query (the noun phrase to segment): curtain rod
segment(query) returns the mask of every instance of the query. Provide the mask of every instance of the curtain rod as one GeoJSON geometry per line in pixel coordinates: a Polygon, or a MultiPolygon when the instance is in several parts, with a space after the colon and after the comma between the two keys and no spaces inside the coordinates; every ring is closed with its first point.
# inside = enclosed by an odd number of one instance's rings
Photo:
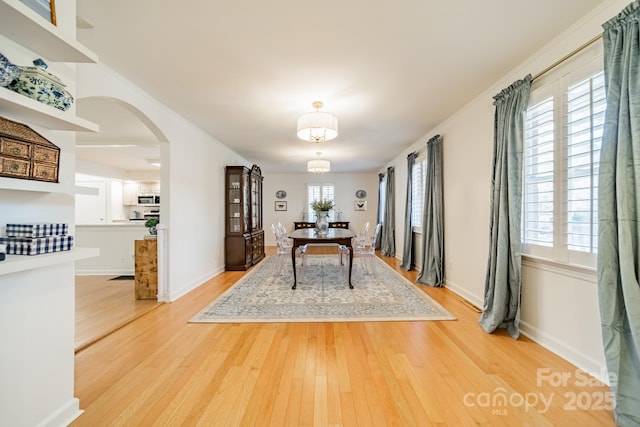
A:
{"type": "Polygon", "coordinates": [[[574,50],[557,61],[543,70],[532,77],[532,81],[533,81],[545,74],[567,60],[596,42],[603,38],[603,33],[599,34],[590,40],[574,50]]]}

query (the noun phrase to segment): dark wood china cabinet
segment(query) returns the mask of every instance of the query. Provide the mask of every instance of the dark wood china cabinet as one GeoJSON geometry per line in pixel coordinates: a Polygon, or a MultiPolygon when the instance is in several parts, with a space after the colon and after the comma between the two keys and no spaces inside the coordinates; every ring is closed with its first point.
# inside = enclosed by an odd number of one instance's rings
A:
{"type": "Polygon", "coordinates": [[[254,164],[251,169],[244,166],[226,166],[225,194],[225,270],[246,270],[264,258],[263,202],[262,197],[262,185],[263,179],[260,168],[254,164]]]}

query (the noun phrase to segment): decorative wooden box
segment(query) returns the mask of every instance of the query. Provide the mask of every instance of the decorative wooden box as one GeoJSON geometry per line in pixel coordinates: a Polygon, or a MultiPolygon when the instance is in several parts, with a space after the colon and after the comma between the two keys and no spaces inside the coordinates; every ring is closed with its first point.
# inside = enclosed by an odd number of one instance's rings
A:
{"type": "Polygon", "coordinates": [[[26,125],[0,117],[0,176],[58,183],[60,148],[46,139],[26,125]]]}

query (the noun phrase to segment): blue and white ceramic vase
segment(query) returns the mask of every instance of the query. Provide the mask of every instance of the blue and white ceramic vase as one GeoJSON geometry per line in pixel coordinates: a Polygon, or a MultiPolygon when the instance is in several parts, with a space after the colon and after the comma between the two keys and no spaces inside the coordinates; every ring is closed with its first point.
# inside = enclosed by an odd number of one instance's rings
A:
{"type": "Polygon", "coordinates": [[[13,82],[17,77],[20,71],[18,66],[10,62],[10,60],[0,53],[0,86],[3,87],[7,86],[13,82]]]}
{"type": "Polygon", "coordinates": [[[29,66],[19,67],[19,73],[17,77],[7,88],[43,103],[64,111],[68,110],[74,102],[74,99],[71,95],[65,88],[66,85],[56,76],[46,71],[47,65],[42,59],[37,59],[33,61],[34,66],[29,66]]]}
{"type": "Polygon", "coordinates": [[[317,211],[316,228],[317,234],[321,236],[327,234],[328,226],[328,211],[319,211],[318,213],[317,211]]]}

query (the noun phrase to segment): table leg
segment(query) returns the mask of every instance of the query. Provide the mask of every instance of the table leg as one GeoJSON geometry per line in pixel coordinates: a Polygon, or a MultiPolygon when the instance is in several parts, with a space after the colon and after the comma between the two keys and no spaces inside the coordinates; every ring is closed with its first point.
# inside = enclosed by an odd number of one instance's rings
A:
{"type": "Polygon", "coordinates": [[[350,245],[348,246],[347,246],[349,250],[349,287],[350,289],[354,289],[351,279],[352,275],[353,255],[353,249],[351,245],[350,245]]]}
{"type": "Polygon", "coordinates": [[[292,289],[295,290],[297,285],[296,268],[295,251],[296,253],[296,247],[295,243],[292,247],[291,252],[292,262],[294,281],[294,285],[293,283],[292,289]]]}

